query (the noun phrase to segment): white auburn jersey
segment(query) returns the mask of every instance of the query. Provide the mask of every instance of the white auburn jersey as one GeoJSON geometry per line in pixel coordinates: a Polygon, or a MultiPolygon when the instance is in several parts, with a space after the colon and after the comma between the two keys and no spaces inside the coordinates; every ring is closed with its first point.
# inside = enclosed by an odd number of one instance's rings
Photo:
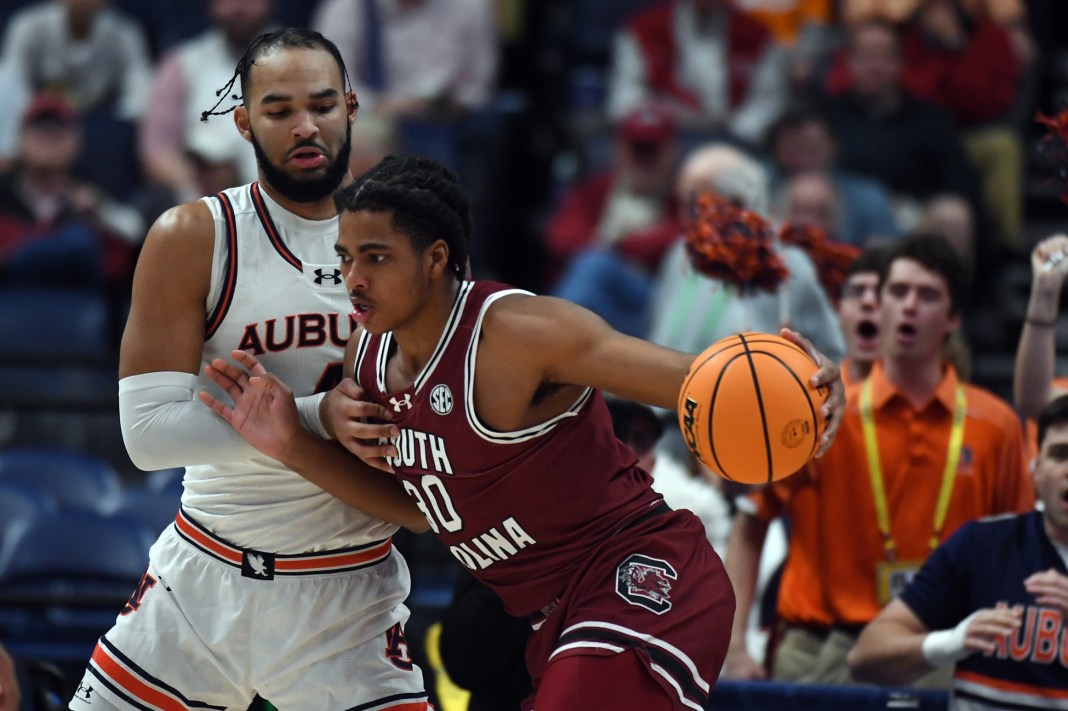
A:
{"type": "MultiPolygon", "coordinates": [[[[347,314],[352,311],[335,252],[338,218],[317,221],[301,218],[275,203],[256,182],[203,198],[215,218],[215,241],[202,364],[219,357],[232,361],[231,350],[250,350],[299,397],[327,390],[341,380],[344,348],[352,327],[347,314]]],[[[398,527],[360,513],[267,456],[222,465],[187,466],[182,506],[194,520],[232,544],[250,549],[287,554],[344,548],[389,538],[398,527]]],[[[230,398],[200,372],[198,386],[230,403],[230,398]]]]}

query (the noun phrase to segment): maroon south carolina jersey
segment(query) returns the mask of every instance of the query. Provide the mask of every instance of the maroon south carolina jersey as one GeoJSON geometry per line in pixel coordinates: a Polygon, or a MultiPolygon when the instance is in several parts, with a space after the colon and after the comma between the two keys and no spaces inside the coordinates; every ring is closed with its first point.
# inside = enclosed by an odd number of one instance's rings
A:
{"type": "Polygon", "coordinates": [[[497,592],[511,614],[528,616],[553,602],[599,544],[662,500],[651,488],[651,477],[636,465],[636,456],[615,436],[607,407],[599,391],[587,389],[566,411],[540,424],[520,431],[498,432],[480,421],[474,409],[474,379],[482,317],[496,298],[524,292],[495,283],[466,281],[459,286],[457,299],[432,357],[410,387],[396,392],[386,392],[386,365],[396,346],[390,333],[361,335],[355,361],[355,379],[373,400],[392,410],[400,435],[395,442],[399,455],[391,461],[396,475],[425,514],[433,531],[463,565],[497,592]]]}

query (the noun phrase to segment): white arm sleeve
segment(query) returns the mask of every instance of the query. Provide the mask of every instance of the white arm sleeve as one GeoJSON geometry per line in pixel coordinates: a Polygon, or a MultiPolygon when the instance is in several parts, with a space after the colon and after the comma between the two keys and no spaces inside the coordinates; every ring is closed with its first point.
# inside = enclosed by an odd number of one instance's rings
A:
{"type": "Polygon", "coordinates": [[[195,397],[197,377],[190,373],[168,371],[148,373],[126,377],[119,381],[119,407],[121,431],[131,461],[139,468],[146,471],[200,464],[214,464],[244,460],[257,456],[258,452],[226,423],[195,397]]]}
{"type": "MultiPolygon", "coordinates": [[[[169,371],[148,373],[126,377],[119,381],[119,410],[121,431],[130,459],[138,468],[147,471],[192,465],[229,463],[264,456],[248,443],[223,420],[195,397],[197,377],[191,373],[169,371]]],[[[313,432],[322,433],[322,427],[318,420],[318,404],[323,395],[318,394],[296,399],[303,426],[313,432]]]]}

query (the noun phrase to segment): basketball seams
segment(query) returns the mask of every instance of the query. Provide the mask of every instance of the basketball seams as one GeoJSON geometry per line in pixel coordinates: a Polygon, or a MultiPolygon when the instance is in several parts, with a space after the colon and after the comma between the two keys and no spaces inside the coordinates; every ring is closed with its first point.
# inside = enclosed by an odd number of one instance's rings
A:
{"type": "Polygon", "coordinates": [[[757,400],[757,404],[762,425],[765,447],[765,459],[767,466],[767,483],[774,482],[774,471],[770,438],[768,431],[767,415],[764,405],[763,396],[752,355],[745,334],[739,334],[739,338],[744,349],[757,400]]]}
{"type": "Polygon", "coordinates": [[[727,473],[726,468],[722,465],[716,452],[716,446],[713,434],[714,417],[713,416],[713,405],[716,400],[720,386],[726,373],[729,368],[739,356],[734,356],[722,367],[716,379],[715,385],[708,403],[708,407],[709,411],[706,417],[707,431],[707,441],[709,445],[711,455],[723,477],[733,482],[737,481],[727,473]]]}

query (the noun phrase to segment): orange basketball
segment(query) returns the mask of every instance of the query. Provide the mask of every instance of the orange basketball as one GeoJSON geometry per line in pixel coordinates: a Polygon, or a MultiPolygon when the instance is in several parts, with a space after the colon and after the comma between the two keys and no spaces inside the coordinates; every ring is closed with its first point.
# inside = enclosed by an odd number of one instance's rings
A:
{"type": "Polygon", "coordinates": [[[809,381],[818,368],[811,356],[798,346],[777,335],[749,332],[723,338],[708,348],[693,361],[679,395],[679,424],[689,448],[698,459],[714,472],[727,480],[749,484],[762,484],[782,479],[801,469],[815,454],[824,423],[819,413],[828,393],[826,388],[814,388],[809,381]]]}

